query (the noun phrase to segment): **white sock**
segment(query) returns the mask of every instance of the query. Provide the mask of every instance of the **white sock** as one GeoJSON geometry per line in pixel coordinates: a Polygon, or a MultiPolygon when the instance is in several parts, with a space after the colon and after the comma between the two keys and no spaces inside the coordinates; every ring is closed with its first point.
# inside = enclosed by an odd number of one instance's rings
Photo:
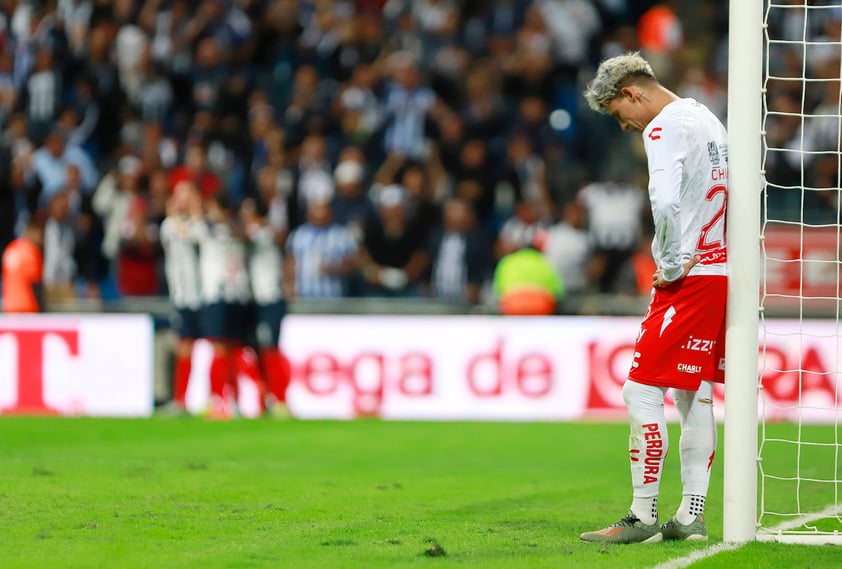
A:
{"type": "Polygon", "coordinates": [[[683,495],[681,504],[675,517],[678,522],[685,525],[689,524],[698,516],[704,514],[705,496],[691,495],[683,495]]]}
{"type": "Polygon", "coordinates": [[[630,510],[645,524],[650,525],[658,521],[657,496],[651,497],[634,497],[630,510]]]}

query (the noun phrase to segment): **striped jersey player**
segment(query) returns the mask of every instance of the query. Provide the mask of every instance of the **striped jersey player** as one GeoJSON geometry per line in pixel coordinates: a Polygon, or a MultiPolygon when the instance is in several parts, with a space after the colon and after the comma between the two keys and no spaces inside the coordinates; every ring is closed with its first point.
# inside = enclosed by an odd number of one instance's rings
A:
{"type": "Polygon", "coordinates": [[[194,341],[201,337],[199,314],[202,305],[199,272],[198,242],[204,231],[204,224],[198,191],[192,183],[184,181],[176,185],[167,205],[167,215],[160,225],[160,240],[164,254],[165,271],[169,294],[174,310],[173,327],[177,335],[173,384],[173,403],[178,410],[184,411],[188,383],[191,372],[191,361],[194,341]]]}
{"type": "Polygon", "coordinates": [[[277,233],[268,220],[268,209],[263,202],[249,198],[243,201],[240,208],[240,217],[248,247],[248,266],[253,304],[252,323],[253,334],[251,340],[258,353],[261,370],[268,384],[267,408],[275,416],[287,414],[286,393],[291,377],[291,367],[280,346],[281,324],[288,310],[283,285],[283,256],[277,233]]]}

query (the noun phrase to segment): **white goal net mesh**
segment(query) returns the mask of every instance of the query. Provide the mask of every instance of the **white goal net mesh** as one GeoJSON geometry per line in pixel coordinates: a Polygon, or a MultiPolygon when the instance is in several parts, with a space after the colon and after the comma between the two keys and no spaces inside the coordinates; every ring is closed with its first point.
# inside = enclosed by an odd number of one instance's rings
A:
{"type": "Polygon", "coordinates": [[[842,0],[770,0],[765,3],[763,98],[763,171],[766,181],[762,198],[761,308],[760,417],[758,535],[787,536],[828,541],[842,531],[842,431],[840,315],[840,177],[842,173],[840,73],[842,57],[842,0]]]}

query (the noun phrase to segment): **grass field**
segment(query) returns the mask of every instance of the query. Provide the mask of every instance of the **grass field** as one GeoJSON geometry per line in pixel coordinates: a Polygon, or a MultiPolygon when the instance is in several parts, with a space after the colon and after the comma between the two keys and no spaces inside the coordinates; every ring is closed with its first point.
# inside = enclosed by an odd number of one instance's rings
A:
{"type": "MultiPolygon", "coordinates": [[[[624,569],[651,567],[707,547],[703,544],[672,543],[609,547],[579,542],[579,532],[607,525],[626,512],[630,499],[626,453],[627,431],[623,424],[535,424],[251,421],[211,422],[197,419],[106,420],[5,417],[0,422],[0,568],[238,568],[567,567],[624,569]]],[[[842,548],[755,543],[699,561],[693,567],[842,568],[842,548]]],[[[670,516],[680,500],[676,425],[671,425],[672,444],[661,500],[662,516],[670,516]]],[[[722,462],[717,458],[708,506],[708,520],[712,544],[722,539],[722,462]]],[[[782,434],[793,427],[781,425],[774,428],[782,434]]],[[[792,458],[781,451],[781,465],[792,458]]],[[[777,459],[769,456],[765,463],[773,467],[777,459]]]]}

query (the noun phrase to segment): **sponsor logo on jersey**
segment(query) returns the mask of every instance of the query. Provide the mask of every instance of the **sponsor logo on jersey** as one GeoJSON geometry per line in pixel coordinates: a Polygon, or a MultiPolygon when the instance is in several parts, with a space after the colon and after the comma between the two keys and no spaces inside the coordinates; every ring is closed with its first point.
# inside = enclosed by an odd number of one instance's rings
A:
{"type": "Polygon", "coordinates": [[[719,149],[715,141],[709,141],[707,145],[707,149],[709,154],[709,158],[712,166],[717,168],[720,164],[720,156],[719,149]]]}
{"type": "Polygon", "coordinates": [[[695,374],[701,373],[703,367],[699,365],[688,364],[684,363],[678,363],[677,366],[677,371],[682,373],[695,374]]]}
{"type": "Polygon", "coordinates": [[[663,132],[661,127],[653,127],[647,136],[653,141],[661,139],[661,135],[657,133],[663,132]]]}

